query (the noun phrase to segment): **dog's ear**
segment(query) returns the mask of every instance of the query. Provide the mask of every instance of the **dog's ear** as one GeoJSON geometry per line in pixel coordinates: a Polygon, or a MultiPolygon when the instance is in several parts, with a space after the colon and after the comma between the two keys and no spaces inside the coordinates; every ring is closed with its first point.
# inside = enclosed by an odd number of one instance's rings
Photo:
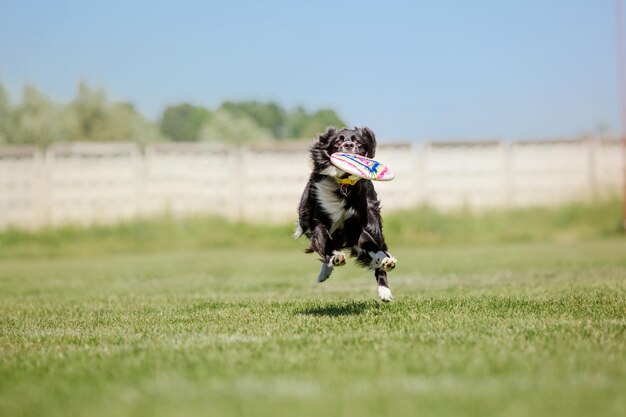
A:
{"type": "Polygon", "coordinates": [[[363,138],[365,138],[368,142],[367,157],[372,158],[375,156],[376,148],[377,144],[375,136],[372,130],[367,127],[364,127],[359,129],[360,132],[363,138]]]}
{"type": "Polygon", "coordinates": [[[317,141],[320,146],[320,147],[324,148],[328,146],[332,137],[334,136],[336,132],[336,128],[331,126],[327,128],[326,132],[319,135],[317,141]]]}

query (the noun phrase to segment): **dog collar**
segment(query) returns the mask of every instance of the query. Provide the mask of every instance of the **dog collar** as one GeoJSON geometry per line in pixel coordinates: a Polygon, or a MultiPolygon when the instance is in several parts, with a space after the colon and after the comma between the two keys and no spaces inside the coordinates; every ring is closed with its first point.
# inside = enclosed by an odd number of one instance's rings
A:
{"type": "Polygon", "coordinates": [[[360,179],[361,178],[354,175],[347,176],[349,177],[343,178],[335,177],[336,182],[341,185],[348,185],[352,186],[356,184],[360,179]]]}

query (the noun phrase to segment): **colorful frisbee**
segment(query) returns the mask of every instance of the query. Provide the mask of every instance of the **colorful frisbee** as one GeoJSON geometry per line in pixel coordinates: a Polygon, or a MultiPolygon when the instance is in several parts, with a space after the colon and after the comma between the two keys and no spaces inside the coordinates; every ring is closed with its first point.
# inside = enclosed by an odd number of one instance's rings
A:
{"type": "Polygon", "coordinates": [[[342,170],[348,173],[367,180],[384,181],[388,181],[393,180],[395,176],[388,167],[377,161],[363,156],[345,153],[335,153],[331,155],[331,163],[342,170]]]}

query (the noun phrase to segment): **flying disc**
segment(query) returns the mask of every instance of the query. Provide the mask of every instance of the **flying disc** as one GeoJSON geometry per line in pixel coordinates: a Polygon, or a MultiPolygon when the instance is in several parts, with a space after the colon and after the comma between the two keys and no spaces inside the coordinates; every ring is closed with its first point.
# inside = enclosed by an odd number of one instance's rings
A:
{"type": "Polygon", "coordinates": [[[359,155],[344,153],[335,153],[331,155],[331,163],[342,170],[348,173],[367,180],[384,181],[391,181],[395,176],[389,168],[383,164],[375,160],[359,155]]]}

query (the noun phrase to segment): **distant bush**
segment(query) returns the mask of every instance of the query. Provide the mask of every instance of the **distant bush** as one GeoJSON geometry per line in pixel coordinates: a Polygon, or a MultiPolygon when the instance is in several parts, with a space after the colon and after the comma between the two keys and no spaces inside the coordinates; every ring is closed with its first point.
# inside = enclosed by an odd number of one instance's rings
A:
{"type": "Polygon", "coordinates": [[[200,106],[195,106],[185,103],[179,105],[167,107],[163,113],[161,118],[160,125],[161,132],[170,139],[176,141],[197,141],[200,136],[200,132],[202,128],[211,118],[211,114],[208,109],[200,106]]]}

